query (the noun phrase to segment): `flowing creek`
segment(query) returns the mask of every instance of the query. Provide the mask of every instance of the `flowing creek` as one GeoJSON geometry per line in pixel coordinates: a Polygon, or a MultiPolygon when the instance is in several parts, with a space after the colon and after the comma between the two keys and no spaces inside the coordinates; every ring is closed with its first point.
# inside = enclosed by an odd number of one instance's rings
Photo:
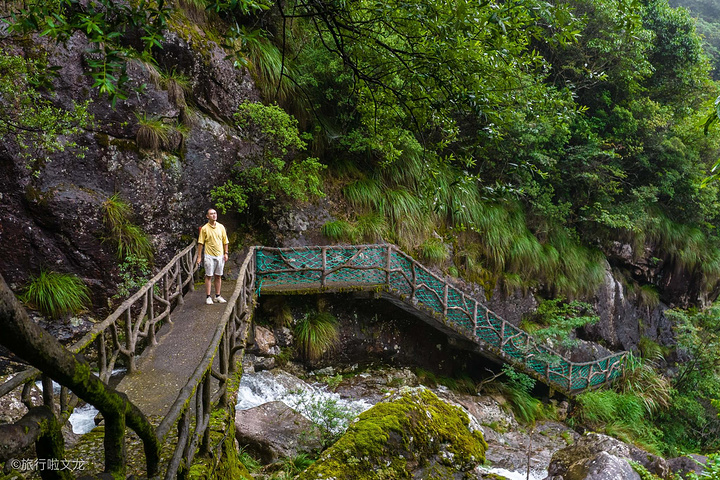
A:
{"type": "MultiPolygon", "coordinates": [[[[237,410],[245,410],[253,408],[268,402],[280,401],[302,414],[308,419],[313,420],[313,410],[310,405],[325,402],[335,402],[338,407],[350,410],[356,416],[374,405],[363,399],[350,400],[341,398],[339,394],[329,391],[326,385],[321,383],[307,383],[285,372],[273,373],[265,371],[254,373],[245,373],[240,381],[238,393],[237,410]]],[[[501,475],[511,480],[541,480],[546,477],[547,471],[531,471],[528,478],[525,471],[511,471],[500,468],[487,468],[487,472],[501,475]]]]}

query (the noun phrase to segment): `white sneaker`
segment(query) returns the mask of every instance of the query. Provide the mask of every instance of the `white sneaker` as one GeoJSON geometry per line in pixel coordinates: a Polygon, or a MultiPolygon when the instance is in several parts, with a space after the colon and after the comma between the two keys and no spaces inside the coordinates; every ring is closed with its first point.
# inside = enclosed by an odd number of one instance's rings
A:
{"type": "Polygon", "coordinates": [[[211,297],[206,297],[206,301],[205,303],[209,305],[212,305],[213,303],[213,301],[211,297]]]}
{"type": "Polygon", "coordinates": [[[225,299],[221,296],[216,296],[214,300],[214,302],[219,303],[227,303],[227,300],[225,299]]]}

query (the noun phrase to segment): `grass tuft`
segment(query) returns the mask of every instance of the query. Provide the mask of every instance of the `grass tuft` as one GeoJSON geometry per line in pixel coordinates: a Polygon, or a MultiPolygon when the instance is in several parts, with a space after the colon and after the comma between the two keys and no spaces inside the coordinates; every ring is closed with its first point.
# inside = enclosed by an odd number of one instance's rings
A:
{"type": "Polygon", "coordinates": [[[149,117],[144,113],[140,114],[136,113],[136,117],[138,121],[139,127],[136,136],[136,142],[139,148],[144,150],[157,151],[167,146],[171,135],[172,127],[164,122],[160,119],[155,117],[149,117]]]}
{"type": "Polygon", "coordinates": [[[326,237],[333,241],[351,241],[355,236],[355,229],[349,222],[342,220],[334,220],[336,221],[327,222],[323,225],[321,231],[326,237]]]}
{"type": "Polygon", "coordinates": [[[141,259],[152,260],[153,254],[152,244],[147,236],[140,227],[131,222],[133,213],[130,205],[120,198],[118,194],[114,194],[103,203],[103,219],[106,227],[110,233],[109,238],[117,244],[117,250],[118,258],[122,260],[130,256],[134,256],[141,259]]]}
{"type": "Polygon", "coordinates": [[[446,261],[449,257],[449,251],[447,245],[439,238],[431,237],[421,244],[419,249],[421,257],[426,260],[433,263],[441,263],[446,261]]]}
{"type": "Polygon", "coordinates": [[[41,271],[39,276],[31,278],[21,298],[23,302],[37,309],[44,315],[54,318],[59,318],[65,315],[78,313],[90,303],[89,289],[77,276],[50,271],[41,271]]]}
{"type": "Polygon", "coordinates": [[[317,360],[326,352],[334,348],[339,336],[337,319],[331,314],[327,312],[322,312],[312,311],[307,314],[295,325],[294,334],[299,351],[304,358],[310,361],[317,360]]]}

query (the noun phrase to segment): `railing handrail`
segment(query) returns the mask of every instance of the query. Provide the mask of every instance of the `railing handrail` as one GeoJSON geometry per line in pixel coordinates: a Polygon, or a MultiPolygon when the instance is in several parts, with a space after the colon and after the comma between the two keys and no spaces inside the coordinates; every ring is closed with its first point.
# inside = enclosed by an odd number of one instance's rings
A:
{"type": "Polygon", "coordinates": [[[177,254],[156,274],[150,279],[131,296],[121,303],[106,319],[99,323],[94,325],[83,337],[72,345],[69,349],[75,353],[77,353],[91,344],[100,333],[113,323],[117,321],[123,313],[159,282],[162,278],[176,263],[181,258],[195,247],[197,241],[193,240],[194,241],[177,254]]]}
{"type": "Polygon", "coordinates": [[[165,417],[156,430],[156,435],[159,441],[164,441],[165,437],[169,432],[170,427],[176,422],[185,407],[187,402],[192,396],[199,383],[205,374],[212,365],[221,339],[223,335],[244,285],[243,279],[247,273],[248,266],[254,254],[254,247],[251,247],[240,269],[237,282],[232,294],[229,299],[221,319],[216,328],[213,338],[202,359],[193,373],[186,383],[181,389],[178,396],[165,417]]]}
{"type": "MultiPolygon", "coordinates": [[[[258,290],[262,288],[264,276],[270,274],[290,274],[294,272],[320,272],[320,278],[321,287],[327,277],[342,269],[375,269],[385,273],[385,280],[376,282],[389,292],[395,291],[390,282],[390,274],[397,273],[402,275],[407,283],[412,283],[406,266],[390,268],[390,255],[394,254],[410,263],[414,283],[418,272],[435,280],[442,288],[445,299],[440,299],[440,293],[434,290],[424,283],[412,284],[413,296],[420,285],[432,292],[445,310],[441,313],[428,304],[422,306],[435,315],[441,314],[444,319],[452,323],[451,327],[456,330],[460,328],[464,336],[470,336],[466,326],[454,322],[448,315],[450,309],[458,310],[472,321],[473,325],[472,341],[498,349],[497,354],[506,360],[521,365],[546,383],[572,394],[599,385],[594,383],[598,375],[605,375],[605,382],[618,371],[622,371],[628,352],[617,352],[598,359],[586,362],[572,362],[550,347],[541,344],[530,334],[512,324],[491,310],[482,302],[433,272],[393,244],[364,244],[360,245],[340,245],[281,247],[271,247],[257,246],[256,251],[278,252],[280,254],[310,252],[322,255],[322,265],[303,264],[301,269],[290,265],[292,258],[281,257],[288,268],[278,268],[258,273],[258,290]],[[346,252],[350,249],[357,253],[344,261],[349,262],[365,249],[387,250],[387,257],[385,265],[373,263],[356,266],[341,263],[328,270],[326,256],[331,251],[341,251],[346,252]],[[498,333],[490,319],[495,319],[500,325],[500,345],[495,347],[474,334],[479,329],[490,329],[498,333]],[[518,338],[525,347],[525,356],[522,360],[509,356],[505,350],[506,342],[518,338]],[[561,360],[561,370],[552,370],[549,362],[537,356],[547,355],[561,360]],[[529,361],[546,363],[546,372],[542,374],[527,364],[529,361]],[[456,304],[451,306],[448,300],[450,293],[457,298],[462,298],[463,306],[456,304]],[[573,388],[573,373],[576,380],[585,380],[587,386],[573,388]],[[484,325],[478,324],[480,306],[485,314],[484,325]],[[468,311],[468,300],[475,306],[473,316],[468,311]],[[553,380],[553,377],[567,382],[567,388],[558,380],[553,380]],[[603,369],[593,372],[593,368],[603,369]],[[583,369],[587,369],[586,376],[583,369]]],[[[415,298],[413,304],[406,296],[400,295],[402,301],[412,304],[414,308],[423,301],[415,298]]],[[[514,341],[512,348],[518,348],[514,341]]],[[[553,368],[559,364],[553,363],[553,368]]]]}

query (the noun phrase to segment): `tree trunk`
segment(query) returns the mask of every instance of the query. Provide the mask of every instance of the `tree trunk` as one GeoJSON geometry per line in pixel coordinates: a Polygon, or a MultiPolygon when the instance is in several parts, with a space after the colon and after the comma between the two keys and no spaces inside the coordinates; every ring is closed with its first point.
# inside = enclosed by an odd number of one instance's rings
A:
{"type": "MultiPolygon", "coordinates": [[[[154,429],[142,412],[121,393],[108,386],[92,373],[90,367],[80,355],[76,356],[61,345],[53,336],[32,321],[5,282],[4,278],[0,274],[0,329],[3,333],[0,339],[0,343],[60,384],[69,388],[80,398],[96,407],[103,415],[107,423],[106,430],[112,432],[114,440],[105,442],[107,447],[105,454],[105,471],[113,473],[123,474],[125,467],[125,457],[123,449],[118,447],[117,436],[123,436],[125,423],[138,434],[144,444],[148,473],[149,477],[157,473],[160,446],[157,440],[154,429]]],[[[0,451],[3,447],[5,436],[0,436],[0,451]]]]}

